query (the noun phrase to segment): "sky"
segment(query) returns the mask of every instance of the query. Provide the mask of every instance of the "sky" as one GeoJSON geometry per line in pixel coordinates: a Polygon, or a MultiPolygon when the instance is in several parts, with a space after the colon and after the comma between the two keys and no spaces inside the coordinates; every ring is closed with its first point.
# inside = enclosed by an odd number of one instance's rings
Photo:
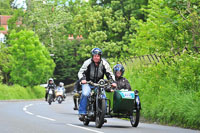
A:
{"type": "Polygon", "coordinates": [[[24,7],[25,8],[26,8],[26,4],[24,4],[25,2],[25,0],[14,0],[14,3],[15,1],[18,8],[24,7]]]}
{"type": "MultiPolygon", "coordinates": [[[[14,3],[15,1],[17,6],[18,4],[18,8],[24,7],[26,10],[27,7],[25,3],[25,0],[15,0],[14,3]]],[[[90,0],[84,0],[84,1],[88,2],[90,0]]]]}

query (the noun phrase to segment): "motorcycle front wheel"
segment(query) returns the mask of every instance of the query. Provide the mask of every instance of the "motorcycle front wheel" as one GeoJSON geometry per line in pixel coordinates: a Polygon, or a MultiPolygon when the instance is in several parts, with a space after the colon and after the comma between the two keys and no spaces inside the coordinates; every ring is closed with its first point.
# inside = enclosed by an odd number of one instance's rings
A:
{"type": "Polygon", "coordinates": [[[57,100],[58,98],[58,103],[61,104],[62,102],[63,101],[61,96],[58,96],[57,100]]]}
{"type": "Polygon", "coordinates": [[[96,119],[95,124],[97,128],[101,128],[104,123],[104,119],[106,112],[106,104],[105,99],[101,99],[101,100],[97,98],[96,103],[96,119]]]}
{"type": "Polygon", "coordinates": [[[48,97],[48,101],[49,105],[51,105],[53,97],[54,96],[50,94],[48,97]]]}

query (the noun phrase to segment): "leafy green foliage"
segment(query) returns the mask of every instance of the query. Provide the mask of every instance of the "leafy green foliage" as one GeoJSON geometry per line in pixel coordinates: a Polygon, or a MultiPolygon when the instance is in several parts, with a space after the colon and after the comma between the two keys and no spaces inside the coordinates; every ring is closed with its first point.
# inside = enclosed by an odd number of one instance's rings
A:
{"type": "Polygon", "coordinates": [[[17,31],[24,29],[32,29],[38,35],[41,42],[47,47],[51,54],[55,54],[54,60],[56,63],[56,67],[54,75],[57,81],[61,80],[70,81],[75,80],[74,76],[68,76],[71,75],[77,75],[80,64],[76,67],[68,67],[75,64],[83,62],[86,58],[90,57],[90,51],[95,47],[100,47],[103,51],[103,56],[112,62],[117,62],[122,60],[132,55],[132,50],[129,48],[130,46],[131,33],[135,32],[134,30],[130,30],[130,17],[134,16],[139,19],[145,19],[142,11],[136,11],[147,4],[147,0],[137,1],[127,0],[122,3],[118,0],[114,1],[109,1],[103,2],[103,7],[100,2],[99,4],[94,4],[97,2],[91,1],[89,3],[78,0],[74,1],[70,0],[55,0],[47,1],[45,4],[40,1],[36,1],[30,0],[26,1],[27,7],[27,12],[18,11],[10,21],[9,25],[11,29],[17,29],[17,31]],[[83,36],[83,40],[79,41],[72,41],[72,43],[68,43],[67,38],[69,34],[76,36],[81,35],[83,36]],[[60,49],[62,47],[64,47],[63,50],[68,48],[70,50],[66,52],[66,56],[58,55],[58,50],[61,54],[60,49]],[[12,23],[20,19],[23,21],[23,25],[17,27],[12,23]],[[63,61],[67,62],[72,65],[61,65],[61,62],[64,63],[63,61]],[[67,5],[63,4],[67,2],[67,5]],[[72,57],[71,59],[68,57],[72,57]]]}
{"type": "Polygon", "coordinates": [[[0,3],[0,15],[12,15],[13,13],[13,9],[11,7],[11,2],[12,4],[13,0],[1,0],[0,3]]]}
{"type": "Polygon", "coordinates": [[[5,28],[0,26],[0,31],[4,31],[5,29],[5,28]]]}
{"type": "Polygon", "coordinates": [[[182,0],[173,1],[173,2],[169,0],[154,0],[149,2],[148,9],[144,9],[144,11],[148,13],[147,17],[148,17],[146,22],[136,20],[133,16],[132,19],[132,29],[137,31],[137,33],[133,34],[133,38],[131,43],[134,48],[135,48],[133,52],[136,54],[140,55],[156,53],[161,53],[169,51],[177,51],[177,49],[180,49],[186,46],[191,47],[195,46],[200,43],[199,42],[199,19],[200,21],[198,9],[195,9],[197,2],[196,0],[196,5],[189,2],[182,0]],[[181,6],[185,6],[185,4],[188,5],[186,4],[193,6],[186,9],[181,6]],[[177,4],[180,2],[182,5],[177,4]],[[184,10],[188,11],[186,12],[182,11],[184,10]]]}
{"type": "Polygon", "coordinates": [[[3,77],[2,71],[0,69],[0,83],[2,83],[3,77]]]}
{"type": "Polygon", "coordinates": [[[54,73],[55,80],[58,82],[62,82],[60,81],[67,83],[65,84],[70,83],[77,79],[77,74],[80,67],[81,63],[79,63],[80,57],[77,56],[77,49],[76,45],[80,45],[80,42],[79,42],[75,40],[73,41],[69,41],[65,44],[61,44],[57,45],[53,52],[54,53],[55,53],[53,57],[55,64],[56,62],[56,67],[54,73]]]}
{"type": "Polygon", "coordinates": [[[200,102],[200,76],[199,78],[200,72],[200,67],[199,69],[200,61],[200,55],[186,54],[182,54],[184,55],[174,57],[174,63],[172,60],[168,59],[170,61],[170,65],[164,65],[161,63],[156,65],[144,66],[138,62],[131,63],[126,66],[126,70],[125,75],[128,79],[132,85],[133,89],[138,89],[140,93],[139,93],[142,104],[142,113],[144,117],[150,120],[158,121],[162,123],[168,123],[168,124],[194,128],[199,129],[200,119],[198,119],[200,113],[199,108],[200,102]]]}
{"type": "Polygon", "coordinates": [[[0,92],[1,90],[0,96],[0,100],[4,100],[21,99],[34,99],[43,98],[45,94],[45,88],[39,86],[35,86],[32,88],[29,87],[25,88],[18,85],[9,86],[0,84],[0,92]]]}
{"type": "Polygon", "coordinates": [[[42,82],[44,82],[52,75],[55,65],[53,61],[50,57],[50,55],[46,48],[41,44],[37,36],[35,36],[34,32],[30,31],[21,31],[17,33],[14,30],[9,36],[9,44],[11,45],[9,48],[9,52],[11,56],[10,59],[9,66],[10,75],[11,79],[10,80],[12,83],[19,84],[23,86],[31,86],[39,84],[42,82]]]}
{"type": "Polygon", "coordinates": [[[4,80],[3,81],[3,83],[8,83],[9,81],[9,67],[10,69],[9,61],[10,53],[9,55],[8,49],[5,44],[1,43],[0,44],[0,68],[1,74],[2,76],[0,81],[4,80]]]}

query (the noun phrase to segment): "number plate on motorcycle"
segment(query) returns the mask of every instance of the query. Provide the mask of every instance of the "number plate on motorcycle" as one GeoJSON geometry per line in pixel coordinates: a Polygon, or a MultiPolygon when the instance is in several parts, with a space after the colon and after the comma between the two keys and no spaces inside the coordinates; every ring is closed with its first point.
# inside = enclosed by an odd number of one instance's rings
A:
{"type": "Polygon", "coordinates": [[[134,92],[128,91],[130,92],[120,92],[120,93],[122,97],[123,98],[127,98],[134,99],[135,97],[134,92]]]}

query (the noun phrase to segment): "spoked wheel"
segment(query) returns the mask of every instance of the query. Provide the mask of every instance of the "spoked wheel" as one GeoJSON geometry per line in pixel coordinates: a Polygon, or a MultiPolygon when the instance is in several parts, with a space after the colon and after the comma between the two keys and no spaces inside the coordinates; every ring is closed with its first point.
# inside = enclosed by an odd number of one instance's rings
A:
{"type": "Polygon", "coordinates": [[[52,101],[52,95],[49,95],[48,100],[49,105],[51,105],[52,101]]]}
{"type": "Polygon", "coordinates": [[[106,112],[106,106],[105,99],[101,99],[101,100],[97,98],[96,103],[96,119],[95,124],[97,128],[101,128],[104,123],[104,119],[106,112]]]}
{"type": "Polygon", "coordinates": [[[132,113],[132,115],[130,115],[130,122],[132,126],[133,127],[137,127],[139,123],[140,114],[140,110],[138,109],[136,109],[135,112],[132,113]]]}
{"type": "Polygon", "coordinates": [[[63,100],[61,96],[58,96],[58,103],[61,104],[63,100]]]}

